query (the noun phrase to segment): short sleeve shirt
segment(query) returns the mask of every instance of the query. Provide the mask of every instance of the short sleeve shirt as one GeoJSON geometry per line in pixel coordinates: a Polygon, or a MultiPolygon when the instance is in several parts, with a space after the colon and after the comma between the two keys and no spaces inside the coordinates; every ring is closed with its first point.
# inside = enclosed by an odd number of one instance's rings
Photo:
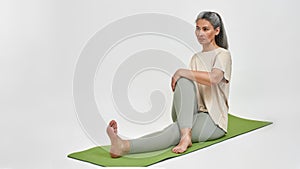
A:
{"type": "Polygon", "coordinates": [[[194,82],[197,90],[197,95],[198,111],[208,112],[215,124],[227,132],[228,122],[228,114],[229,106],[228,102],[232,65],[231,55],[229,51],[223,48],[218,48],[207,52],[201,52],[194,54],[190,62],[190,69],[196,71],[201,71],[210,72],[214,69],[218,69],[224,72],[224,77],[220,83],[209,86],[204,85],[194,82]]]}

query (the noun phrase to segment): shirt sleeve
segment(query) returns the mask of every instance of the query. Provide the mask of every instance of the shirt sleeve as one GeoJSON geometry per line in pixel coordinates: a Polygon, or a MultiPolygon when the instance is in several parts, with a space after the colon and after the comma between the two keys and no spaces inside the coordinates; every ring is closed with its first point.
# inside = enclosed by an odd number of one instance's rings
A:
{"type": "Polygon", "coordinates": [[[198,64],[197,59],[197,54],[194,54],[191,59],[189,65],[189,69],[192,70],[198,70],[198,67],[197,62],[198,64]]]}
{"type": "Polygon", "coordinates": [[[224,77],[227,81],[228,82],[230,81],[231,77],[231,72],[232,64],[231,55],[229,51],[223,51],[219,53],[216,57],[216,59],[214,63],[213,68],[219,69],[220,70],[224,72],[224,77]]]}

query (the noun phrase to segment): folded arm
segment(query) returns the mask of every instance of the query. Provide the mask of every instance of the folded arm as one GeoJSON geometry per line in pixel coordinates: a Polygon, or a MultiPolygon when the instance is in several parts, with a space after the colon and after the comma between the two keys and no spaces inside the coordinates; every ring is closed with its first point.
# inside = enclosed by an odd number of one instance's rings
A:
{"type": "Polygon", "coordinates": [[[224,72],[219,69],[215,69],[215,68],[210,72],[200,71],[196,71],[185,69],[178,69],[175,73],[172,78],[171,86],[173,91],[175,90],[176,83],[179,78],[183,77],[191,80],[201,84],[209,86],[214,84],[218,84],[223,78],[224,76],[224,72]]]}

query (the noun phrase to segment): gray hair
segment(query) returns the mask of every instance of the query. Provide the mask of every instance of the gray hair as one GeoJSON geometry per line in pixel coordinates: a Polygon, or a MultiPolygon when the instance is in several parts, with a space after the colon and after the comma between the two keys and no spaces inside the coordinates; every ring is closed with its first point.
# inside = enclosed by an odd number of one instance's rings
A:
{"type": "Polygon", "coordinates": [[[201,19],[204,19],[210,22],[214,28],[215,29],[219,27],[220,28],[220,32],[219,34],[215,36],[215,40],[217,45],[226,49],[228,49],[228,43],[226,34],[225,30],[224,25],[221,18],[219,14],[215,12],[206,11],[202,11],[197,17],[196,22],[201,19]]]}

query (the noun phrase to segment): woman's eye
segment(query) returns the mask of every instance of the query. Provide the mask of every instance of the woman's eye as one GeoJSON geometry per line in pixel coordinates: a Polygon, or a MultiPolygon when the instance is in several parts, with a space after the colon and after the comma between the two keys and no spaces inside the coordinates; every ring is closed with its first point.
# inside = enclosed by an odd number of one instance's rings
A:
{"type": "Polygon", "coordinates": [[[205,27],[204,26],[203,31],[208,31],[209,29],[205,27]]]}
{"type": "Polygon", "coordinates": [[[196,29],[194,30],[199,31],[201,30],[205,32],[209,30],[210,29],[206,27],[200,28],[201,27],[196,27],[196,29]]]}

